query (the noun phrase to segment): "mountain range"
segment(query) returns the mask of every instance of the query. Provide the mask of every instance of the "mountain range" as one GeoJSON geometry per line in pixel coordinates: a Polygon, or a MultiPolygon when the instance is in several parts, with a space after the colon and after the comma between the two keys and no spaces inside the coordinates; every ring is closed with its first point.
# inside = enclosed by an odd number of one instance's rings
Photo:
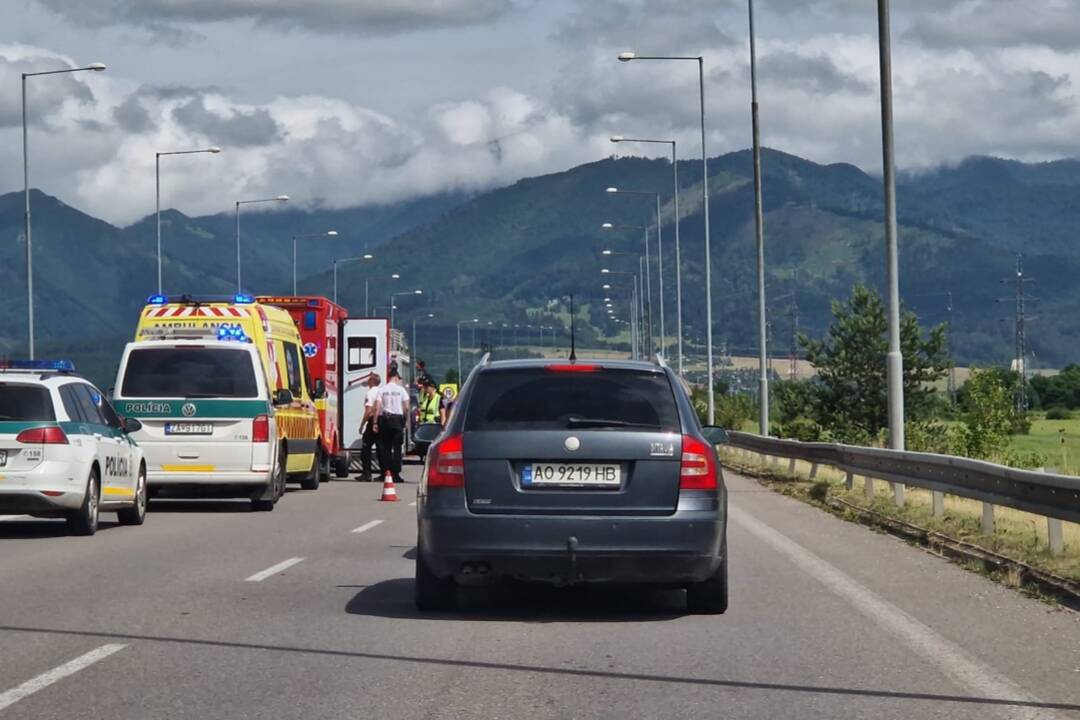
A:
{"type": "MultiPolygon", "coordinates": [[[[257,212],[245,208],[240,221],[244,290],[263,294],[292,291],[292,235],[338,230],[339,236],[301,240],[298,266],[301,293],[331,294],[331,261],[371,251],[376,259],[339,265],[339,299],[356,314],[363,312],[366,280],[370,305],[389,305],[391,293],[423,288],[423,296],[397,298],[399,326],[420,318],[426,346],[445,365],[451,365],[458,319],[481,318],[481,328],[568,324],[567,299],[576,296],[580,339],[585,345],[625,347],[627,334],[600,313],[604,281],[610,281],[619,315],[626,318],[626,276],[599,274],[603,266],[620,273],[637,269],[636,257],[600,255],[603,249],[635,254],[643,250],[641,230],[601,229],[602,222],[640,227],[655,221],[655,205],[648,196],[608,194],[606,187],[662,194],[666,336],[675,333],[674,213],[671,198],[671,166],[667,161],[625,157],[605,159],[478,194],[447,194],[382,206],[257,212]]],[[[1028,306],[1028,344],[1037,365],[1058,366],[1077,358],[1080,246],[1071,240],[1080,218],[1080,162],[1071,160],[1034,164],[976,156],[957,165],[901,176],[899,190],[901,289],[906,306],[930,323],[951,321],[953,354],[962,362],[1001,363],[1012,358],[1017,256],[1022,253],[1028,306]]],[[[823,165],[774,150],[763,155],[767,279],[772,353],[786,357],[796,331],[818,336],[828,327],[830,302],[859,282],[882,287],[885,271],[881,181],[848,164],[823,165]]],[[[146,297],[156,290],[154,215],[122,229],[98,220],[42,192],[32,191],[37,332],[40,353],[73,354],[105,378],[146,297]]],[[[756,336],[752,165],[749,151],[712,158],[709,181],[715,342],[727,353],[751,354],[756,336]]],[[[233,214],[193,217],[169,209],[162,214],[166,292],[233,292],[236,287],[236,240],[233,214]]],[[[700,162],[679,162],[684,338],[691,358],[704,354],[704,254],[700,162]]],[[[22,193],[0,194],[0,259],[7,281],[0,285],[0,354],[20,355],[26,339],[22,193]]],[[[654,321],[659,324],[654,234],[654,321]]]]}

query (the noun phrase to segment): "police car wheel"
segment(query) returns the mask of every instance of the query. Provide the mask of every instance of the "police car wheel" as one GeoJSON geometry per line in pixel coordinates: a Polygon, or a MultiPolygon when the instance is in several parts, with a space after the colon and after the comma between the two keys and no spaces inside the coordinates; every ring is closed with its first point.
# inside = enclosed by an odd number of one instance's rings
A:
{"type": "Polygon", "coordinates": [[[271,481],[272,487],[271,498],[266,499],[262,490],[257,496],[251,498],[252,510],[259,512],[268,512],[273,510],[277,501],[284,493],[286,461],[286,457],[285,453],[279,451],[279,455],[274,472],[274,476],[271,481]]]}
{"type": "Polygon", "coordinates": [[[96,469],[91,471],[89,476],[82,506],[76,511],[69,515],[67,519],[69,527],[76,535],[91,536],[95,534],[98,528],[100,480],[96,469]]]}
{"type": "Polygon", "coordinates": [[[147,495],[146,472],[144,466],[140,468],[136,486],[135,500],[132,507],[123,509],[117,512],[119,522],[124,525],[140,525],[144,523],[147,506],[147,495]]]}

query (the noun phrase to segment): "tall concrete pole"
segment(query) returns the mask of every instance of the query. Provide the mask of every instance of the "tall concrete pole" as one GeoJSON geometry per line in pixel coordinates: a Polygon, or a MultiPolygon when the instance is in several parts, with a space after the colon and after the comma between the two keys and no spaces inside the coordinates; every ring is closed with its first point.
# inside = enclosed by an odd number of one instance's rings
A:
{"type": "Polygon", "coordinates": [[[754,7],[753,0],[748,0],[749,31],[750,41],[750,63],[752,102],[753,167],[755,202],[755,228],[757,263],[758,317],[759,411],[759,433],[764,436],[769,435],[769,388],[766,318],[765,256],[764,251],[764,230],[762,188],[761,153],[756,64],[756,40],[754,22],[754,7]]]}

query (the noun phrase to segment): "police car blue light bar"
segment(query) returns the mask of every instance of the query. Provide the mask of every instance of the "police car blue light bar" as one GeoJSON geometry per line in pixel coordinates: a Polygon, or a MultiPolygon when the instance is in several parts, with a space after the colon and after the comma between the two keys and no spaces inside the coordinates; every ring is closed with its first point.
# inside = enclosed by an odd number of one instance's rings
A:
{"type": "Polygon", "coordinates": [[[6,361],[0,360],[0,369],[27,370],[55,371],[62,372],[75,372],[75,367],[72,361],[68,360],[12,360],[6,361]]]}

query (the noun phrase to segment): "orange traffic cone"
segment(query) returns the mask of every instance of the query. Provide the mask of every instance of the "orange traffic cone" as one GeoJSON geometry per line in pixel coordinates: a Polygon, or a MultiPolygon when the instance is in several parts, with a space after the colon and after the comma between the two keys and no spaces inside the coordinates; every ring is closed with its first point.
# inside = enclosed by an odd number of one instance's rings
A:
{"type": "Polygon", "coordinates": [[[386,471],[384,479],[384,485],[380,501],[396,502],[398,498],[391,471],[386,471]]]}

